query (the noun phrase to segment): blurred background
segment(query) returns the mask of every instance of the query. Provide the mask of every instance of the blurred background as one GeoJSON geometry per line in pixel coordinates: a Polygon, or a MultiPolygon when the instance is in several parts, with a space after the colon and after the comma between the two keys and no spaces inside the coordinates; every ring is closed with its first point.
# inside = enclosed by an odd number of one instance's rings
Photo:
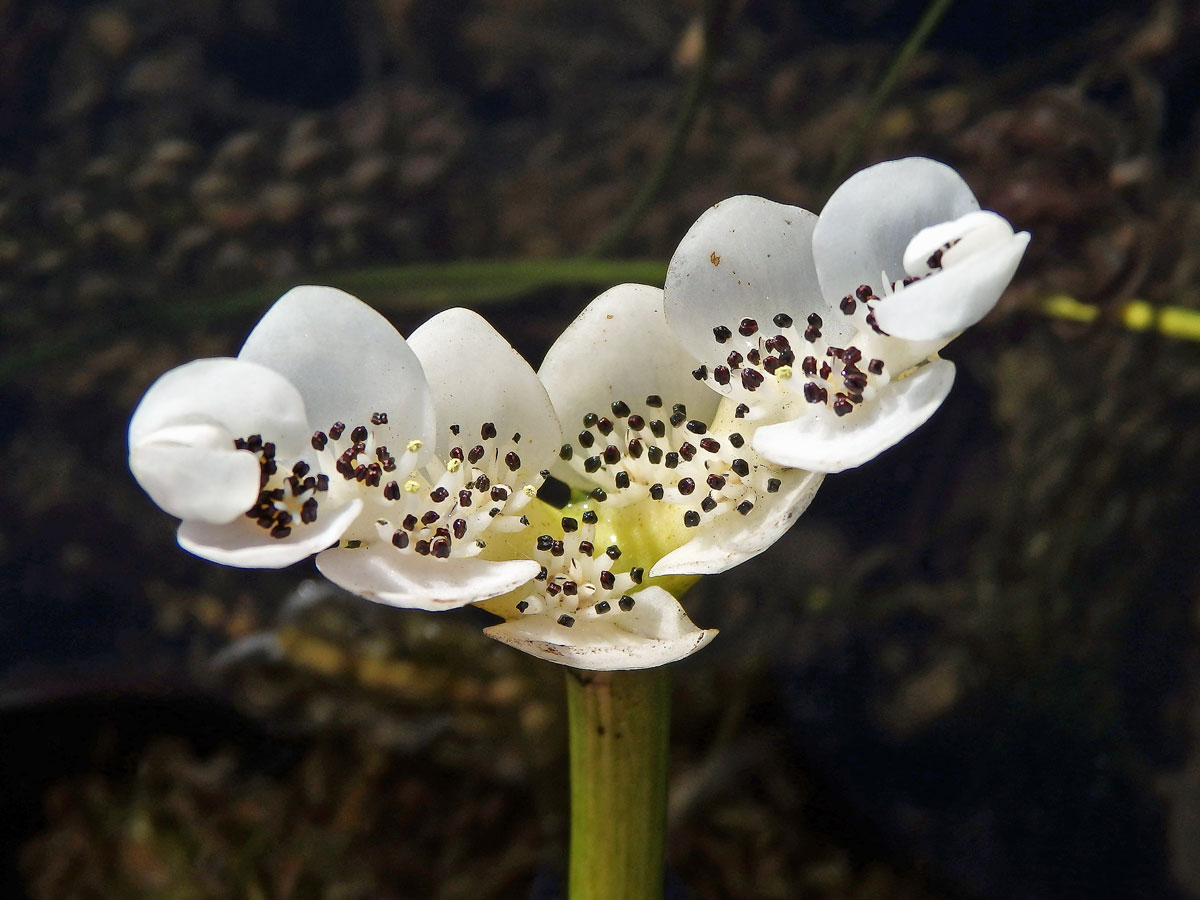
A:
{"type": "Polygon", "coordinates": [[[535,365],[562,327],[611,281],[660,278],[677,240],[710,203],[743,192],[818,209],[845,173],[883,159],[921,153],[957,166],[982,201],[1034,236],[1018,277],[993,316],[947,349],[960,374],[946,407],[902,445],[861,469],[831,478],[798,526],[766,556],[699,585],[685,601],[694,620],[723,634],[677,668],[670,850],[677,899],[1200,898],[1200,427],[1200,342],[1122,324],[1127,301],[1200,309],[1200,4],[1193,1],[953,3],[883,99],[876,91],[928,6],[907,0],[576,3],[569,0],[190,0],[12,0],[0,8],[0,897],[552,900],[564,857],[565,771],[560,672],[486,640],[477,610],[433,615],[378,607],[320,584],[309,562],[281,572],[234,572],[193,559],[174,545],[174,524],[139,491],[125,468],[125,423],[142,392],[164,369],[198,356],[231,354],[274,297],[296,282],[335,283],[372,301],[406,333],[441,307],[476,304],[535,365]],[[1095,306],[1092,322],[1070,322],[1043,312],[1054,294],[1095,306]],[[553,264],[594,250],[638,265],[553,264]],[[521,269],[462,268],[474,259],[531,261],[521,269]]]}

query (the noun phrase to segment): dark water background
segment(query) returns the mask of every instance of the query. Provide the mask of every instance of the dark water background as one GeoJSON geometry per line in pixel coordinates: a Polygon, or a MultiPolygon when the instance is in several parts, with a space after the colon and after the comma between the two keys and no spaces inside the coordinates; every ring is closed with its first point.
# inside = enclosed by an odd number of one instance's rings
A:
{"type": "MultiPolygon", "coordinates": [[[[483,639],[474,610],[434,616],[376,608],[310,585],[307,563],[282,573],[235,573],[189,558],[125,471],[124,425],[143,390],[161,371],[192,357],[231,353],[282,286],[317,280],[358,289],[407,333],[436,309],[484,296],[490,318],[533,362],[601,285],[551,285],[501,298],[417,287],[378,267],[480,258],[560,259],[585,251],[622,214],[665,149],[699,54],[702,11],[697,3],[453,0],[102,2],[14,1],[0,8],[0,451],[0,897],[520,898],[553,894],[565,819],[559,675],[483,639]]],[[[1200,898],[1199,343],[1120,327],[1126,300],[1200,309],[1200,146],[1197,128],[1200,4],[960,2],[952,7],[852,153],[851,167],[913,153],[959,167],[982,201],[1034,235],[1029,255],[996,313],[945,351],[960,373],[948,404],[906,443],[859,470],[832,478],[791,534],[762,558],[700,585],[686,601],[695,621],[723,629],[714,645],[678,667],[671,856],[680,896],[711,898],[1200,898]],[[1091,326],[1051,320],[1037,310],[1055,292],[1099,307],[1091,326]]],[[[713,201],[741,192],[820,209],[870,97],[925,5],[871,0],[836,5],[749,0],[723,9],[713,79],[683,152],[615,256],[665,261],[691,222],[713,201]]]]}

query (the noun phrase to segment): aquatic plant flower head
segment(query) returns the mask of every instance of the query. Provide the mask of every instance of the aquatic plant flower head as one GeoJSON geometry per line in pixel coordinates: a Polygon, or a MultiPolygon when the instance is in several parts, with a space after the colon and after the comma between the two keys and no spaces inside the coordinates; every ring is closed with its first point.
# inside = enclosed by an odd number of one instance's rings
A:
{"type": "Polygon", "coordinates": [[[923,424],[943,402],[954,380],[954,365],[936,355],[944,345],[991,310],[1012,277],[1030,239],[995,213],[982,211],[964,180],[947,165],[921,157],[883,162],[855,174],[835,191],[819,217],[805,210],[750,196],[733,197],[712,207],[690,229],[671,260],[665,286],[666,317],[671,330],[700,365],[693,374],[727,402],[737,405],[754,435],[752,449],[780,466],[830,473],[864,464],[923,424]]]}
{"type": "Polygon", "coordinates": [[[503,593],[533,578],[541,567],[529,558],[489,557],[488,544],[495,536],[526,529],[524,514],[560,444],[560,428],[546,393],[529,365],[477,314],[457,308],[434,317],[405,340],[385,319],[358,299],[330,287],[295,287],[276,302],[250,334],[237,358],[195,360],[166,373],[151,386],[130,420],[128,462],[138,482],[162,509],[182,519],[177,540],[188,551],[215,562],[238,567],[283,567],[317,552],[318,569],[337,585],[370,599],[396,606],[438,610],[464,605],[503,593]],[[464,361],[487,359],[487,378],[464,361]]]}

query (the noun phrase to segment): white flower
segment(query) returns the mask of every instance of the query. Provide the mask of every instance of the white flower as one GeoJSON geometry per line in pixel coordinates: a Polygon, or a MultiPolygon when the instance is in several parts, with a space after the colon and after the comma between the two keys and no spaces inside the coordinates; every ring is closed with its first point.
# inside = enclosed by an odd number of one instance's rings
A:
{"type": "Polygon", "coordinates": [[[553,473],[574,487],[577,495],[556,520],[539,522],[534,556],[543,567],[534,581],[483,606],[506,620],[486,630],[489,635],[539,657],[588,669],[631,669],[661,665],[687,656],[706,645],[717,632],[695,627],[671,592],[687,588],[698,574],[719,572],[762,552],[783,534],[811,501],[823,476],[770,463],[751,448],[752,430],[729,405],[690,374],[695,362],[666,326],[661,289],[627,283],[609,290],[589,304],[549,351],[539,372],[566,432],[553,473]]]}
{"type": "Polygon", "coordinates": [[[746,419],[755,425],[753,448],[779,465],[831,473],[862,464],[902,439],[929,418],[948,394],[954,378],[954,364],[936,357],[939,349],[992,308],[1011,279],[1030,239],[994,213],[982,212],[967,185],[951,168],[929,159],[911,158],[882,163],[855,174],[834,193],[819,218],[805,210],[743,195],[721,202],[702,215],[680,244],[670,264],[665,288],[667,322],[700,366],[695,375],[730,402],[747,406],[746,419]]]}
{"type": "Polygon", "coordinates": [[[199,360],[166,373],[147,392],[129,424],[130,466],[140,484],[162,509],[183,519],[177,536],[183,548],[218,563],[246,567],[282,567],[320,550],[316,565],[333,582],[365,597],[398,606],[443,610],[502,594],[531,579],[541,567],[529,558],[487,557],[490,539],[526,528],[524,514],[561,439],[550,401],[532,369],[477,314],[453,309],[427,322],[406,342],[384,318],[348,293],[311,285],[289,291],[262,317],[236,359],[199,360]]]}

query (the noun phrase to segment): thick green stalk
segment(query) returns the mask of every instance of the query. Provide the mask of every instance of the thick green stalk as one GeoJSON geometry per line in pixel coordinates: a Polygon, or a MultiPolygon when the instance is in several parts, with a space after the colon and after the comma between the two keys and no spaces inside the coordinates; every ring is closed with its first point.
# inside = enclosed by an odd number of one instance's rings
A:
{"type": "Polygon", "coordinates": [[[570,745],[571,822],[568,900],[663,900],[670,689],[667,666],[637,671],[595,672],[568,670],[566,678],[570,745]]]}

